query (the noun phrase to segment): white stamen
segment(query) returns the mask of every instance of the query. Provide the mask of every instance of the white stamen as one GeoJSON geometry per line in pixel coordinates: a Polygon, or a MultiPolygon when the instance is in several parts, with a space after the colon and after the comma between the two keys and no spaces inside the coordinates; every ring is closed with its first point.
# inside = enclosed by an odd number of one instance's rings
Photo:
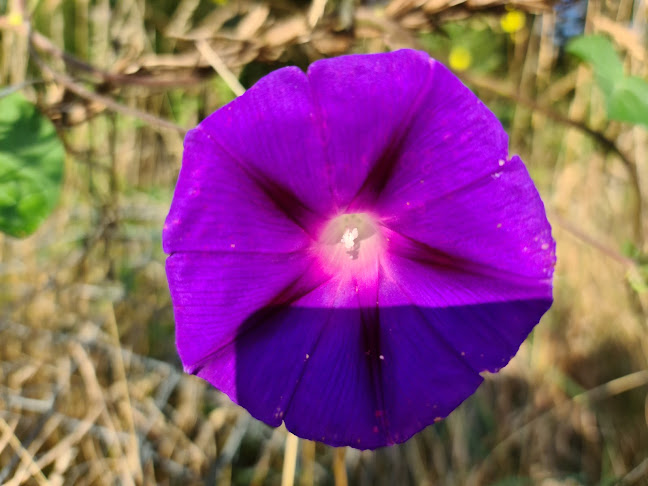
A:
{"type": "Polygon", "coordinates": [[[355,240],[359,235],[357,227],[351,230],[347,228],[341,239],[341,242],[344,246],[347,252],[352,250],[355,245],[355,240]]]}

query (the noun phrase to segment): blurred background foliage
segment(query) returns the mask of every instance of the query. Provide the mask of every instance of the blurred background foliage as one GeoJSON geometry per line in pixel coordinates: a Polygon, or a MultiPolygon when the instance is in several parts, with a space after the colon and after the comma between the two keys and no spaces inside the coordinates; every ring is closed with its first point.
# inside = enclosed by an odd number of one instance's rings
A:
{"type": "Polygon", "coordinates": [[[520,0],[515,2],[479,0],[0,0],[0,233],[0,455],[0,484],[23,484],[406,485],[577,485],[648,484],[648,231],[647,34],[648,5],[645,0],[520,0]],[[184,132],[270,71],[286,65],[305,67],[318,58],[356,52],[376,52],[403,47],[423,49],[450,66],[494,111],[510,133],[511,153],[521,153],[545,201],[558,245],[554,306],[503,372],[488,377],[478,392],[443,422],[423,431],[405,444],[373,452],[329,448],[312,442],[291,440],[284,429],[271,430],[201,381],[183,374],[175,353],[173,316],[166,283],[160,234],[180,165],[184,132]]]}

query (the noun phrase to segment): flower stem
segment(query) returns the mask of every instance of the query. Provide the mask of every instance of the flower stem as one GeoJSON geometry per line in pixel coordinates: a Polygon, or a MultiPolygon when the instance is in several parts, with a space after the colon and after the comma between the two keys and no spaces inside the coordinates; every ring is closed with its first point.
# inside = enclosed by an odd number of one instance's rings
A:
{"type": "Polygon", "coordinates": [[[346,447],[339,447],[334,450],[333,465],[334,478],[335,482],[335,486],[348,486],[348,482],[345,461],[346,447]]]}
{"type": "Polygon", "coordinates": [[[295,475],[298,444],[299,439],[295,435],[288,433],[286,440],[285,446],[283,468],[281,486],[293,486],[295,475]]]}

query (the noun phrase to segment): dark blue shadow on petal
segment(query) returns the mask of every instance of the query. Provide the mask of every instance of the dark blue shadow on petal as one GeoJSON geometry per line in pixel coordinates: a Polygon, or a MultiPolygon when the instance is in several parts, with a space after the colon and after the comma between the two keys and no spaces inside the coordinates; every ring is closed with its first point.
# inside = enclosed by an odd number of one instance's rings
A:
{"type": "Polygon", "coordinates": [[[513,357],[520,345],[552,303],[549,299],[537,299],[432,309],[410,306],[367,309],[328,309],[285,307],[268,308],[254,314],[241,327],[236,340],[236,401],[257,418],[272,426],[279,426],[284,420],[288,429],[299,436],[337,446],[348,445],[362,449],[372,449],[404,441],[425,427],[445,417],[475,391],[482,381],[481,371],[497,371],[513,357]]]}

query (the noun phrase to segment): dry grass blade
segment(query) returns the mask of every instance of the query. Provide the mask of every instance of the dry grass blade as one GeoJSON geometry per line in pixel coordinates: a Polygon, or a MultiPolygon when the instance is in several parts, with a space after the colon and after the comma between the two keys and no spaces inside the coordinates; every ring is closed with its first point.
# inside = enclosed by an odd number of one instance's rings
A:
{"type": "MultiPolygon", "coordinates": [[[[22,445],[11,426],[0,416],[0,427],[2,434],[7,436],[9,444],[20,457],[21,461],[26,464],[28,473],[35,478],[38,483],[39,484],[44,486],[49,484],[41,469],[32,456],[22,445]]],[[[23,479],[21,478],[17,482],[15,478],[4,484],[13,486],[18,484],[23,479]]]]}
{"type": "Polygon", "coordinates": [[[196,44],[197,49],[218,74],[227,84],[234,94],[238,96],[242,95],[245,91],[245,89],[240,83],[237,78],[225,64],[215,51],[211,47],[207,41],[199,40],[196,44]]]}

